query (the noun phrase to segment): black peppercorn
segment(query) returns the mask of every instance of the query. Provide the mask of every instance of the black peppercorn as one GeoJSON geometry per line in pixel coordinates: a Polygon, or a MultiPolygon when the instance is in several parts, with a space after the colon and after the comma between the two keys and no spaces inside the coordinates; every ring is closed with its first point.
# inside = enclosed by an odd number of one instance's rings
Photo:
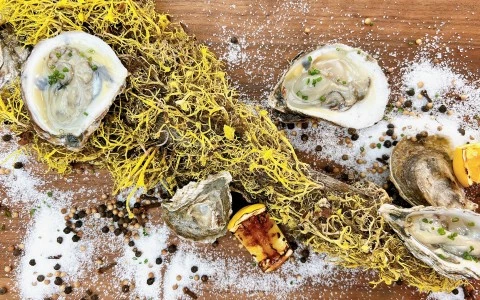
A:
{"type": "Polygon", "coordinates": [[[135,208],[139,209],[141,206],[142,205],[138,202],[137,201],[134,205],[134,209],[135,208]]]}
{"type": "Polygon", "coordinates": [[[318,151],[322,151],[322,149],[323,149],[321,145],[317,145],[315,148],[315,151],[320,152],[318,151]]]}
{"type": "Polygon", "coordinates": [[[388,136],[392,136],[394,134],[394,130],[392,129],[388,129],[386,132],[386,133],[388,136]]]}
{"type": "Polygon", "coordinates": [[[465,129],[461,128],[459,128],[458,131],[463,137],[465,134],[465,129]]]}
{"type": "Polygon", "coordinates": [[[135,243],[134,241],[129,241],[128,246],[132,247],[136,244],[135,243]]]}
{"type": "Polygon", "coordinates": [[[384,155],[383,153],[382,158],[384,161],[389,161],[387,160],[391,157],[389,155],[385,154],[384,155]]]}
{"type": "Polygon", "coordinates": [[[72,236],[72,240],[73,242],[77,242],[81,239],[80,238],[79,236],[75,234],[75,235],[72,236]]]}
{"type": "Polygon", "coordinates": [[[63,284],[63,279],[59,277],[56,277],[54,281],[54,284],[59,286],[63,284]]]}
{"type": "Polygon", "coordinates": [[[127,293],[129,292],[129,287],[130,289],[129,285],[123,285],[122,288],[122,292],[127,293]]]}
{"type": "Polygon", "coordinates": [[[65,227],[63,231],[65,234],[69,234],[71,231],[72,230],[68,227],[65,227]]]}
{"type": "Polygon", "coordinates": [[[116,201],[116,207],[120,209],[122,209],[124,206],[124,202],[120,201],[116,201]]]}
{"type": "Polygon", "coordinates": [[[407,90],[406,93],[408,96],[414,96],[415,94],[415,90],[412,88],[411,88],[407,90]]]}
{"type": "Polygon", "coordinates": [[[63,237],[57,237],[57,241],[56,239],[57,243],[62,244],[63,242],[63,237]]]}
{"type": "Polygon", "coordinates": [[[387,148],[390,148],[392,146],[392,142],[390,140],[386,140],[385,142],[384,140],[383,146],[387,148]]]}
{"type": "Polygon", "coordinates": [[[398,144],[398,141],[396,140],[392,142],[392,145],[395,146],[398,144]]]}
{"type": "Polygon", "coordinates": [[[75,227],[78,228],[79,228],[83,226],[83,222],[79,220],[75,222],[75,227]]]}
{"type": "Polygon", "coordinates": [[[86,211],[84,210],[82,210],[78,212],[79,219],[80,218],[85,218],[86,216],[86,211]]]}
{"type": "Polygon", "coordinates": [[[230,42],[233,44],[238,44],[238,42],[239,42],[237,37],[234,36],[230,38],[230,42]]]}
{"type": "Polygon", "coordinates": [[[98,211],[101,213],[106,211],[107,210],[107,206],[105,204],[101,204],[98,208],[98,211]]]}
{"type": "Polygon", "coordinates": [[[219,243],[216,239],[212,244],[212,247],[216,248],[217,246],[218,248],[219,243]]]}
{"type": "Polygon", "coordinates": [[[135,257],[141,257],[142,256],[142,252],[140,251],[136,251],[135,253],[135,257]]]}
{"type": "Polygon", "coordinates": [[[64,292],[65,294],[69,294],[72,293],[73,290],[71,286],[67,286],[66,288],[65,286],[64,292]]]}
{"type": "Polygon", "coordinates": [[[349,158],[350,157],[346,154],[342,155],[341,159],[342,157],[342,160],[348,160],[349,158]]]}
{"type": "Polygon", "coordinates": [[[6,134],[2,136],[2,140],[6,142],[10,141],[12,138],[13,137],[9,134],[6,134]]]}
{"type": "Polygon", "coordinates": [[[163,261],[161,257],[157,257],[159,258],[156,258],[155,263],[158,265],[160,265],[162,262],[163,261]]]}
{"type": "Polygon", "coordinates": [[[177,249],[177,246],[173,244],[172,244],[168,246],[167,249],[169,253],[175,253],[177,249]]]}
{"type": "Polygon", "coordinates": [[[61,267],[60,264],[56,263],[58,264],[55,264],[53,268],[55,269],[53,270],[58,270],[56,271],[60,270],[61,267]]]}
{"type": "Polygon", "coordinates": [[[156,278],[148,278],[147,280],[147,284],[150,285],[152,285],[154,283],[155,279],[156,278]]]}
{"type": "Polygon", "coordinates": [[[15,169],[19,169],[23,168],[24,164],[21,162],[15,162],[13,166],[15,169]]]}
{"type": "Polygon", "coordinates": [[[22,254],[22,250],[17,248],[16,247],[13,251],[13,255],[16,256],[20,256],[22,254]]]}
{"type": "MultiPolygon", "coordinates": [[[[114,222],[118,222],[120,219],[121,218],[117,215],[113,215],[112,219],[114,222]]],[[[123,224],[123,221],[122,222],[123,224]]]]}
{"type": "Polygon", "coordinates": [[[208,276],[206,275],[202,275],[201,278],[202,283],[203,282],[207,282],[208,280],[208,276]]]}
{"type": "Polygon", "coordinates": [[[410,100],[408,100],[404,102],[404,107],[408,108],[412,106],[412,101],[410,100]]]}
{"type": "Polygon", "coordinates": [[[196,273],[198,271],[198,267],[196,266],[192,266],[191,268],[191,272],[194,273],[196,273]]]}
{"type": "Polygon", "coordinates": [[[109,227],[105,225],[106,226],[102,227],[101,231],[104,233],[108,233],[109,231],[109,227]]]}
{"type": "Polygon", "coordinates": [[[111,211],[107,211],[106,214],[107,219],[108,218],[112,218],[113,216],[113,212],[111,211]]]}
{"type": "Polygon", "coordinates": [[[38,274],[37,279],[39,282],[43,282],[45,278],[45,276],[43,275],[39,275],[38,274]]]}
{"type": "Polygon", "coordinates": [[[79,218],[79,216],[76,212],[73,216],[74,221],[75,220],[78,220],[79,218]]]}
{"type": "Polygon", "coordinates": [[[36,263],[35,259],[31,259],[29,262],[29,265],[34,266],[36,265],[36,263]]]}
{"type": "Polygon", "coordinates": [[[428,106],[425,105],[421,107],[421,110],[424,112],[428,112],[430,110],[428,106]]]}
{"type": "Polygon", "coordinates": [[[394,124],[390,123],[387,125],[387,128],[391,129],[395,128],[394,124]]]}
{"type": "Polygon", "coordinates": [[[287,126],[288,129],[294,129],[295,128],[295,124],[293,123],[288,123],[287,126]]]}
{"type": "Polygon", "coordinates": [[[119,228],[116,228],[114,231],[115,236],[119,236],[122,232],[123,231],[119,228]]]}
{"type": "Polygon", "coordinates": [[[300,260],[303,264],[304,263],[307,261],[307,258],[305,257],[301,257],[300,260]]]}
{"type": "Polygon", "coordinates": [[[5,295],[7,292],[8,291],[7,288],[3,287],[0,287],[0,295],[5,295]]]}
{"type": "Polygon", "coordinates": [[[354,141],[358,140],[359,139],[359,135],[356,133],[352,135],[351,136],[351,140],[354,141]]]}
{"type": "Polygon", "coordinates": [[[357,130],[354,128],[348,128],[347,131],[349,135],[352,135],[357,133],[357,130]]]}
{"type": "Polygon", "coordinates": [[[308,135],[306,134],[302,134],[301,136],[301,140],[305,142],[308,141],[308,135]]]}
{"type": "Polygon", "coordinates": [[[310,253],[308,249],[303,249],[300,254],[301,254],[302,257],[308,258],[310,253]]]}
{"type": "Polygon", "coordinates": [[[442,104],[443,105],[440,105],[439,109],[438,109],[440,113],[445,113],[447,111],[447,107],[446,106],[442,104]]]}
{"type": "Polygon", "coordinates": [[[458,289],[454,289],[453,291],[452,289],[452,294],[457,295],[459,293],[458,289]]]}
{"type": "Polygon", "coordinates": [[[301,124],[301,128],[303,129],[307,129],[309,124],[307,123],[309,122],[304,122],[301,124]]]}

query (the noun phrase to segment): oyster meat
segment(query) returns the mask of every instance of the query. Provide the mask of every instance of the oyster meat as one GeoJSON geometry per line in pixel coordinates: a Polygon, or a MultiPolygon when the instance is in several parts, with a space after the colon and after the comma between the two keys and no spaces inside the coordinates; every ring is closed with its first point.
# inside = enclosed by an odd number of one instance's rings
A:
{"type": "Polygon", "coordinates": [[[382,119],[390,92],[386,78],[375,59],[360,49],[341,44],[332,44],[323,46],[309,53],[297,56],[274,89],[269,98],[269,105],[281,112],[280,119],[285,122],[289,122],[300,119],[293,116],[300,115],[320,118],[345,127],[362,128],[370,126],[382,119]]]}
{"type": "Polygon", "coordinates": [[[0,30],[0,89],[5,85],[11,82],[15,78],[19,75],[21,68],[22,63],[27,59],[29,52],[27,49],[20,45],[13,31],[10,27],[5,28],[7,29],[0,30]]]}
{"type": "Polygon", "coordinates": [[[379,213],[389,224],[399,236],[413,255],[427,264],[444,276],[456,279],[465,278],[480,279],[480,215],[471,211],[456,208],[430,207],[417,206],[407,209],[384,203],[379,209],[379,213]]]}
{"type": "Polygon", "coordinates": [[[56,145],[64,145],[68,150],[79,151],[83,146],[93,131],[97,129],[101,121],[116,97],[123,88],[128,72],[114,52],[106,43],[99,38],[83,32],[72,31],[63,33],[55,37],[41,41],[35,46],[22,71],[21,80],[23,98],[30,115],[36,131],[41,137],[56,145]]]}
{"type": "Polygon", "coordinates": [[[230,192],[229,183],[233,180],[229,172],[224,171],[210,176],[205,180],[198,182],[191,182],[177,191],[170,201],[162,204],[162,216],[167,225],[171,228],[180,236],[190,240],[208,243],[212,243],[218,238],[226,234],[229,217],[232,212],[232,197],[230,192]]]}
{"type": "Polygon", "coordinates": [[[451,161],[449,154],[451,148],[448,140],[442,137],[434,136],[429,137],[415,141],[405,138],[398,143],[393,150],[390,159],[390,178],[398,190],[400,195],[413,206],[418,205],[423,205],[440,206],[448,208],[463,208],[472,210],[476,209],[478,205],[466,199],[463,189],[459,186],[453,173],[451,161]]]}

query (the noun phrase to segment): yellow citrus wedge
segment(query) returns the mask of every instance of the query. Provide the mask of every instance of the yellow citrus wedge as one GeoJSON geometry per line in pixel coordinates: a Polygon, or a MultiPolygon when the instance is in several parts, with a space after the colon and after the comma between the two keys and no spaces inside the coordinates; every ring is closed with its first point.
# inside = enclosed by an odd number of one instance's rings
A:
{"type": "Polygon", "coordinates": [[[244,220],[252,215],[258,214],[266,210],[266,208],[264,204],[255,204],[246,206],[242,208],[232,217],[227,226],[228,231],[232,231],[232,229],[236,229],[237,226],[244,220]]]}
{"type": "Polygon", "coordinates": [[[475,183],[480,183],[480,143],[470,144],[464,145],[455,149],[453,155],[453,170],[456,177],[462,186],[468,187],[475,183]]]}

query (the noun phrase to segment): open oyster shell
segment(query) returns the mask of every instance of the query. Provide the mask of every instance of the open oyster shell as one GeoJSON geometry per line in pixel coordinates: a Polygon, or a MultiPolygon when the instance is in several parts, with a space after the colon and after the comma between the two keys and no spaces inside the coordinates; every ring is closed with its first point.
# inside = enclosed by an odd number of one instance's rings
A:
{"type": "Polygon", "coordinates": [[[229,187],[232,178],[229,172],[224,171],[210,176],[205,180],[198,182],[191,182],[184,187],[178,190],[169,202],[162,204],[163,209],[162,216],[166,223],[171,228],[180,236],[190,240],[208,243],[213,243],[217,238],[226,234],[229,217],[232,212],[232,199],[229,187]]]}
{"type": "Polygon", "coordinates": [[[384,204],[379,208],[379,213],[389,224],[403,241],[413,255],[427,264],[444,276],[456,279],[463,278],[469,278],[480,279],[480,215],[468,210],[438,207],[429,207],[417,206],[409,209],[401,208],[388,204],[384,204]]]}
{"type": "Polygon", "coordinates": [[[398,190],[400,195],[412,205],[423,205],[440,206],[450,208],[463,208],[472,210],[476,209],[478,205],[466,199],[462,188],[458,185],[452,170],[451,160],[449,154],[451,147],[447,139],[436,136],[430,136],[415,142],[405,138],[398,143],[393,150],[390,159],[390,178],[398,190]]]}
{"type": "Polygon", "coordinates": [[[30,115],[36,131],[41,137],[56,145],[62,145],[70,150],[79,151],[83,146],[93,131],[97,129],[101,121],[116,97],[122,91],[128,72],[112,49],[103,41],[97,37],[83,32],[72,31],[60,34],[56,37],[44,40],[37,44],[25,64],[22,72],[21,81],[23,98],[30,115]]]}
{"type": "Polygon", "coordinates": [[[323,119],[345,127],[362,128],[370,126],[382,119],[390,92],[388,86],[387,79],[375,59],[360,49],[341,44],[332,44],[323,46],[311,52],[297,56],[280,80],[269,97],[269,105],[282,113],[278,116],[282,121],[287,122],[299,121],[303,115],[323,119]]]}

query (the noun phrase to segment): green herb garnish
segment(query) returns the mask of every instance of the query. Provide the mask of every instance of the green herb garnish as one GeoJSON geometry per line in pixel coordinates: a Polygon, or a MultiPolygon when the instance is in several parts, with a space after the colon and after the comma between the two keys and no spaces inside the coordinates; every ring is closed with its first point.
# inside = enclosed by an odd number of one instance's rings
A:
{"type": "Polygon", "coordinates": [[[61,53],[57,52],[56,55],[57,58],[60,58],[61,57],[61,53]]]}
{"type": "Polygon", "coordinates": [[[326,101],[326,97],[327,96],[324,95],[320,96],[319,100],[322,102],[325,102],[326,101]]]}
{"type": "Polygon", "coordinates": [[[52,197],[53,196],[53,192],[52,191],[48,191],[47,194],[48,197],[52,197]]]}
{"type": "Polygon", "coordinates": [[[323,79],[322,77],[318,77],[312,80],[312,84],[315,88],[316,84],[317,83],[323,80],[323,79]]]}
{"type": "Polygon", "coordinates": [[[438,234],[443,235],[447,234],[446,233],[445,229],[442,227],[441,227],[437,229],[438,234]]]}
{"type": "Polygon", "coordinates": [[[84,115],[87,116],[89,115],[87,112],[83,112],[84,115]]]}
{"type": "Polygon", "coordinates": [[[423,217],[422,222],[427,223],[428,223],[428,219],[424,218],[423,217]]]}
{"type": "Polygon", "coordinates": [[[377,145],[376,145],[378,149],[381,149],[382,144],[381,143],[377,143],[377,145]]]}
{"type": "Polygon", "coordinates": [[[36,210],[34,207],[33,209],[31,209],[29,213],[30,213],[30,217],[34,217],[33,216],[36,210]]]}
{"type": "Polygon", "coordinates": [[[444,255],[440,254],[437,254],[437,256],[443,260],[446,260],[447,259],[444,255]]]}
{"type": "Polygon", "coordinates": [[[66,67],[65,67],[61,70],[64,72],[68,72],[70,70],[66,67]]]}
{"type": "Polygon", "coordinates": [[[451,234],[446,237],[450,239],[453,240],[459,235],[455,232],[451,234]]]}
{"type": "Polygon", "coordinates": [[[51,85],[52,85],[56,83],[60,80],[65,78],[65,75],[58,70],[56,68],[52,74],[48,76],[48,84],[51,85]]]}
{"type": "Polygon", "coordinates": [[[473,222],[469,222],[468,221],[467,226],[471,227],[475,226],[475,222],[471,221],[473,222]]]}
{"type": "Polygon", "coordinates": [[[96,71],[98,68],[98,66],[94,65],[91,66],[91,67],[93,71],[96,71]]]}
{"type": "Polygon", "coordinates": [[[312,57],[310,56],[308,56],[308,61],[311,62],[312,61],[312,57]]]}
{"type": "Polygon", "coordinates": [[[320,72],[319,70],[314,68],[315,69],[310,69],[308,72],[308,74],[312,76],[315,75],[319,74],[320,72]]]}

